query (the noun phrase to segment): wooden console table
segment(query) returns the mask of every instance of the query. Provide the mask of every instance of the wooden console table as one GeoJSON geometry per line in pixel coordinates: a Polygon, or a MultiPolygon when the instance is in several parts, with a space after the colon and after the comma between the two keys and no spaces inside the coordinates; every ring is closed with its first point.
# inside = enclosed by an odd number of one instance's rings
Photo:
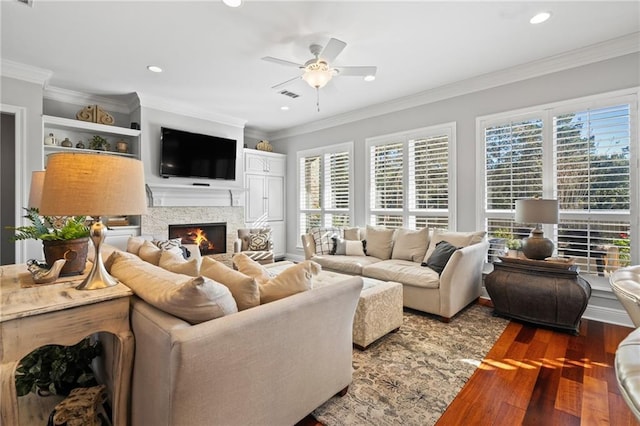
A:
{"type": "Polygon", "coordinates": [[[20,360],[30,352],[42,346],[52,344],[71,345],[94,333],[107,332],[115,335],[113,391],[113,419],[116,426],[127,426],[129,394],[134,347],[134,341],[129,322],[129,297],[133,292],[122,284],[102,290],[75,290],[82,278],[60,283],[25,288],[20,284],[31,279],[25,264],[0,266],[0,425],[19,425],[17,394],[15,386],[15,372],[20,360]]]}
{"type": "Polygon", "coordinates": [[[569,263],[564,264],[551,262],[516,258],[501,257],[502,261],[494,263],[494,271],[485,278],[485,286],[494,306],[494,314],[561,329],[579,334],[579,326],[581,318],[587,306],[591,293],[591,288],[588,282],[578,274],[578,268],[569,263]]]}

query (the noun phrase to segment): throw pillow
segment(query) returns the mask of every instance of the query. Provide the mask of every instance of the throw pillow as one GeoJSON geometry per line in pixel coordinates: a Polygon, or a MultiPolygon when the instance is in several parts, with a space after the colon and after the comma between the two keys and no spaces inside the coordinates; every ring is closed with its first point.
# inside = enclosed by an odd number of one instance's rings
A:
{"type": "Polygon", "coordinates": [[[367,239],[366,252],[368,256],[376,257],[382,260],[388,260],[391,256],[393,245],[393,237],[395,230],[382,227],[376,227],[367,225],[367,239]]]}
{"type": "Polygon", "coordinates": [[[365,256],[363,244],[360,240],[348,240],[340,238],[341,237],[333,236],[333,243],[334,241],[333,248],[331,254],[337,255],[360,256],[365,256]]]}
{"type": "Polygon", "coordinates": [[[140,249],[143,244],[146,240],[144,238],[140,237],[129,237],[127,244],[126,251],[133,254],[138,255],[140,249]]]}
{"type": "Polygon", "coordinates": [[[152,240],[152,243],[162,250],[166,251],[170,251],[174,253],[179,255],[183,255],[183,252],[181,248],[182,245],[181,238],[173,238],[175,239],[163,240],[158,240],[156,239],[152,240]]]}
{"type": "Polygon", "coordinates": [[[206,277],[210,278],[228,287],[232,295],[235,300],[239,311],[260,305],[260,292],[257,283],[255,279],[231,268],[209,257],[205,257],[202,261],[201,270],[201,274],[206,277]]]}
{"type": "Polygon", "coordinates": [[[397,229],[392,254],[392,259],[397,259],[418,262],[422,262],[425,256],[429,240],[429,232],[427,227],[416,231],[405,229],[397,229]]]}
{"type": "Polygon", "coordinates": [[[233,262],[236,266],[238,270],[242,273],[255,279],[258,284],[261,284],[268,281],[271,278],[267,270],[259,263],[252,259],[244,253],[240,252],[233,256],[233,262]]]}
{"type": "Polygon", "coordinates": [[[306,232],[313,236],[315,242],[316,254],[330,254],[332,247],[332,242],[331,238],[335,235],[342,236],[342,232],[340,228],[328,227],[330,228],[311,228],[306,232]]]}
{"type": "Polygon", "coordinates": [[[275,277],[259,286],[260,290],[260,303],[262,304],[281,299],[300,292],[312,289],[313,287],[312,277],[320,272],[321,266],[315,262],[307,260],[288,268],[275,277]]]}
{"type": "Polygon", "coordinates": [[[195,277],[200,275],[200,267],[198,259],[185,260],[183,256],[169,251],[161,251],[161,254],[158,265],[164,269],[177,273],[195,277]]]}
{"type": "Polygon", "coordinates": [[[248,235],[248,251],[265,251],[270,249],[269,246],[271,236],[269,231],[269,233],[256,233],[248,235]]]}
{"type": "Polygon", "coordinates": [[[354,228],[345,228],[343,229],[344,239],[347,240],[360,240],[360,228],[356,227],[352,227],[354,228]]]}
{"type": "Polygon", "coordinates": [[[145,262],[138,258],[122,256],[118,252],[114,252],[115,257],[111,269],[111,273],[128,287],[139,297],[154,307],[184,320],[192,324],[196,324],[237,312],[237,306],[228,288],[210,279],[202,277],[191,277],[171,272],[145,262]]]}
{"type": "Polygon", "coordinates": [[[138,252],[138,256],[143,260],[147,262],[157,266],[159,262],[162,250],[155,245],[151,242],[145,240],[141,246],[138,252]]]}
{"type": "Polygon", "coordinates": [[[453,254],[458,248],[446,241],[441,241],[436,244],[436,247],[432,254],[427,261],[422,263],[421,266],[426,266],[430,268],[436,272],[440,275],[445,267],[450,258],[453,254]]]}
{"type": "Polygon", "coordinates": [[[482,241],[486,233],[485,231],[469,232],[457,232],[440,229],[435,229],[429,243],[429,247],[425,255],[424,260],[426,262],[433,252],[438,242],[442,241],[446,241],[457,247],[464,247],[482,241]]]}

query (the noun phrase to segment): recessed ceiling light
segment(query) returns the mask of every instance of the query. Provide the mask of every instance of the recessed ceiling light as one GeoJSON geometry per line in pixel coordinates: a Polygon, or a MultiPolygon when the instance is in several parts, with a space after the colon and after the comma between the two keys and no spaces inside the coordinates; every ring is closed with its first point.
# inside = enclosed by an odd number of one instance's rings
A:
{"type": "Polygon", "coordinates": [[[228,6],[233,8],[241,6],[242,0],[223,0],[223,3],[228,6]]]}
{"type": "Polygon", "coordinates": [[[158,66],[153,65],[149,65],[148,67],[147,65],[147,69],[152,72],[156,73],[160,73],[164,70],[158,66]]]}
{"type": "Polygon", "coordinates": [[[374,76],[376,75],[368,75],[364,77],[364,81],[369,82],[374,81],[376,77],[374,76]]]}
{"type": "Polygon", "coordinates": [[[537,14],[530,19],[530,23],[533,24],[538,24],[542,23],[546,21],[551,17],[551,13],[547,12],[542,12],[537,14]]]}
{"type": "Polygon", "coordinates": [[[279,108],[283,111],[287,111],[289,110],[289,106],[282,106],[279,108]]]}

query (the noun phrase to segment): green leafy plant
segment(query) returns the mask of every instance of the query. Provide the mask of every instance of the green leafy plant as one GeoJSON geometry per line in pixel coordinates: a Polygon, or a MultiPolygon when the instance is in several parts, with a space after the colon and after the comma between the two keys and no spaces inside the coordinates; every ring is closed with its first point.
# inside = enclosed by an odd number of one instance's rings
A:
{"type": "Polygon", "coordinates": [[[625,233],[620,233],[618,238],[613,240],[613,244],[619,248],[619,256],[620,266],[624,267],[630,265],[630,241],[629,234],[625,233]]]}
{"type": "Polygon", "coordinates": [[[100,342],[92,342],[88,337],[77,344],[72,346],[49,345],[41,347],[33,351],[22,359],[16,371],[15,385],[18,396],[23,396],[31,392],[47,392],[58,395],[68,395],[71,390],[78,387],[89,387],[97,384],[91,365],[92,360],[101,353],[102,349],[100,342]]]}
{"type": "Polygon", "coordinates": [[[98,135],[94,135],[89,141],[89,148],[95,150],[110,150],[110,144],[105,138],[98,135]]]}
{"type": "Polygon", "coordinates": [[[506,241],[506,245],[508,249],[513,250],[520,250],[522,246],[522,244],[521,240],[511,238],[506,241]]]}
{"type": "Polygon", "coordinates": [[[14,241],[32,239],[47,241],[48,240],[70,240],[87,237],[89,236],[89,227],[85,224],[86,220],[86,216],[80,216],[66,217],[62,220],[52,217],[47,216],[41,217],[37,208],[25,208],[27,213],[24,217],[30,220],[32,224],[28,226],[12,227],[8,227],[16,232],[14,237],[14,241]]]}

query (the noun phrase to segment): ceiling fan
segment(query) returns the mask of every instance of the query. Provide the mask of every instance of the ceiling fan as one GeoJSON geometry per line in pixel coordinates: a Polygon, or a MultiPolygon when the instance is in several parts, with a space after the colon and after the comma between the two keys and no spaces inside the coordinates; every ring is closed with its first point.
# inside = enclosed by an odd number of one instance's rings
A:
{"type": "Polygon", "coordinates": [[[319,89],[323,87],[335,76],[359,76],[364,77],[365,81],[374,81],[377,68],[374,66],[331,66],[331,62],[345,49],[347,43],[332,37],[324,48],[318,44],[311,44],[309,48],[314,57],[303,64],[267,56],[262,58],[266,61],[297,68],[303,70],[302,74],[271,87],[274,89],[280,89],[290,84],[299,79],[306,81],[311,87],[315,88],[318,94],[318,100],[317,104],[319,112],[319,89]]]}

